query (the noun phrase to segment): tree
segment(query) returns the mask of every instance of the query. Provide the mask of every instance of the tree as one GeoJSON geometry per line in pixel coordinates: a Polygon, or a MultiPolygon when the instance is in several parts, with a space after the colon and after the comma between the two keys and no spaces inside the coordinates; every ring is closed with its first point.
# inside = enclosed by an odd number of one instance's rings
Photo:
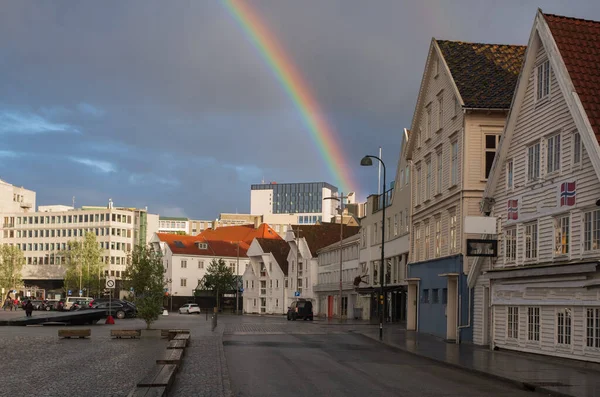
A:
{"type": "Polygon", "coordinates": [[[199,284],[198,289],[212,291],[215,293],[217,301],[217,308],[219,308],[220,302],[220,296],[227,291],[230,291],[236,289],[236,279],[232,269],[227,265],[223,259],[213,259],[210,264],[205,275],[199,284]]]}
{"type": "Polygon", "coordinates": [[[88,296],[95,294],[100,295],[103,288],[102,284],[104,265],[102,258],[103,251],[96,239],[96,235],[92,232],[88,232],[81,241],[74,240],[67,243],[68,249],[61,253],[65,260],[66,271],[64,281],[64,287],[65,291],[74,288],[81,290],[86,290],[88,296]]]}
{"type": "Polygon", "coordinates": [[[137,315],[145,321],[149,330],[151,324],[157,320],[162,306],[163,293],[165,285],[163,276],[164,274],[162,255],[160,251],[156,251],[150,246],[140,246],[135,246],[125,273],[126,284],[129,288],[133,288],[134,298],[137,309],[137,315]]]}
{"type": "Polygon", "coordinates": [[[4,288],[7,290],[13,290],[22,285],[21,271],[25,263],[25,259],[21,250],[16,246],[4,245],[0,245],[0,288],[4,288]]]}

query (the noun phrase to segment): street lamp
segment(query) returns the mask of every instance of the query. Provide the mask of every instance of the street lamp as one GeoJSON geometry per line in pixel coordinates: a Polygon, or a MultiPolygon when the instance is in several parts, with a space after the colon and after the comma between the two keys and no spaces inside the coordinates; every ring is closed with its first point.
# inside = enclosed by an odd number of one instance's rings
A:
{"type": "Polygon", "coordinates": [[[382,204],[382,216],[381,249],[380,276],[380,294],[379,298],[380,316],[380,329],[379,336],[381,341],[383,338],[384,306],[384,266],[385,256],[384,252],[385,236],[385,215],[386,201],[385,203],[386,192],[385,188],[386,184],[386,168],[384,162],[378,157],[370,155],[366,155],[361,159],[360,166],[372,166],[373,164],[372,159],[376,159],[381,163],[383,170],[383,186],[382,193],[383,197],[382,204]]]}
{"type": "Polygon", "coordinates": [[[325,198],[322,200],[337,200],[340,204],[339,210],[340,212],[340,249],[339,272],[339,295],[338,310],[339,320],[341,324],[343,322],[342,317],[342,300],[343,292],[342,283],[343,261],[342,250],[343,252],[343,200],[349,197],[342,194],[344,193],[340,193],[339,197],[334,196],[325,198]]]}

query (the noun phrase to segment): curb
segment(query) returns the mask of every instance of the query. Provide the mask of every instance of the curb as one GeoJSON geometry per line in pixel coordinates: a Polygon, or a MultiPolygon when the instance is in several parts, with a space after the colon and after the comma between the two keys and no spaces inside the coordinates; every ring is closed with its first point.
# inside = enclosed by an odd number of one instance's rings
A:
{"type": "Polygon", "coordinates": [[[223,397],[233,397],[233,392],[231,388],[230,376],[229,374],[226,357],[224,352],[223,337],[224,328],[220,328],[218,342],[219,348],[219,356],[221,367],[220,369],[223,389],[223,397]]]}
{"type": "Polygon", "coordinates": [[[379,340],[361,332],[353,332],[353,334],[358,335],[397,351],[409,354],[451,368],[474,373],[480,376],[500,381],[514,385],[524,390],[559,397],[579,397],[574,395],[555,391],[542,386],[537,386],[531,383],[517,380],[485,371],[464,366],[460,364],[453,363],[417,353],[379,340]]]}

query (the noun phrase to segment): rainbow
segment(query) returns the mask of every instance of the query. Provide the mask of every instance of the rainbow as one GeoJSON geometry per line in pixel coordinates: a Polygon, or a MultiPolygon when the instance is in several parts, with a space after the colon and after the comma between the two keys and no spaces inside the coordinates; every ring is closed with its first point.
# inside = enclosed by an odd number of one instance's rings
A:
{"type": "Polygon", "coordinates": [[[294,104],[327,166],[338,187],[344,192],[350,192],[356,186],[347,167],[340,149],[340,142],[335,131],[328,123],[317,101],[290,58],[283,50],[272,33],[268,29],[253,9],[243,0],[222,0],[221,2],[236,21],[256,48],[282,87],[294,104]]]}

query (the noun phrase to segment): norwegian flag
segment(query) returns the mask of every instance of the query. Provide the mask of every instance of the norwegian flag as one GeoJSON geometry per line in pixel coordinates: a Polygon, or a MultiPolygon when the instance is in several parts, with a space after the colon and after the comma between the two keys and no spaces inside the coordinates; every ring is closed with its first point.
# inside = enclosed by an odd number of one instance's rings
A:
{"type": "Polygon", "coordinates": [[[513,199],[515,200],[508,200],[508,220],[518,220],[518,199],[513,199]]]}
{"type": "Polygon", "coordinates": [[[576,182],[564,182],[561,185],[560,206],[574,206],[576,202],[576,182]]]}

